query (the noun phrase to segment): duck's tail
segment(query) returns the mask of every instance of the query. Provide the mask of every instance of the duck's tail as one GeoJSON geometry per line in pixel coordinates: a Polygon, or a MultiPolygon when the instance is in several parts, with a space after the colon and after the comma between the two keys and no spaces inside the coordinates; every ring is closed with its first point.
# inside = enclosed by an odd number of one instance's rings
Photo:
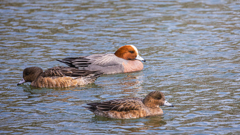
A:
{"type": "Polygon", "coordinates": [[[88,103],[87,105],[89,106],[82,106],[85,108],[91,111],[92,112],[96,111],[98,108],[96,107],[102,103],[88,103]]]}

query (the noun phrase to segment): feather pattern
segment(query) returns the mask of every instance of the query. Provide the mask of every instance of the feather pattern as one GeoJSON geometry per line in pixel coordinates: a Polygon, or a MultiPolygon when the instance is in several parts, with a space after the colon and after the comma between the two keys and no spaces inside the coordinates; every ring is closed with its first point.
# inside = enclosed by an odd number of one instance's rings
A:
{"type": "Polygon", "coordinates": [[[70,58],[65,58],[61,60],[59,59],[56,60],[60,62],[61,62],[69,66],[70,67],[89,67],[87,66],[91,64],[92,63],[88,60],[91,60],[84,57],[68,57],[70,58]]]}
{"type": "Polygon", "coordinates": [[[122,63],[122,62],[126,62],[127,61],[118,57],[113,54],[93,54],[95,55],[91,55],[86,57],[73,57],[65,58],[61,60],[57,59],[57,61],[61,62],[71,67],[87,67],[91,64],[102,66],[109,66],[118,65],[122,63]]]}
{"type": "Polygon", "coordinates": [[[96,54],[85,57],[76,57],[66,58],[61,60],[57,60],[71,67],[73,67],[77,68],[81,70],[97,70],[102,72],[105,74],[109,74],[120,73],[124,72],[124,68],[122,64],[123,63],[128,61],[124,59],[118,57],[113,54],[96,54]]]}
{"type": "Polygon", "coordinates": [[[91,59],[92,64],[104,66],[112,66],[122,64],[123,62],[127,62],[127,60],[120,58],[113,54],[96,54],[92,55],[85,58],[91,59]],[[94,58],[96,59],[93,59],[94,58]]]}
{"type": "Polygon", "coordinates": [[[110,110],[120,111],[118,112],[123,111],[138,110],[142,108],[143,107],[144,107],[142,100],[144,99],[136,98],[129,98],[127,99],[120,99],[112,100],[100,103],[90,103],[86,105],[92,106],[89,108],[94,111],[94,110],[98,109],[96,110],[103,111],[112,111],[110,110]]]}
{"type": "Polygon", "coordinates": [[[58,77],[68,76],[73,77],[79,77],[86,76],[91,74],[95,74],[96,77],[96,75],[98,76],[102,74],[101,72],[97,71],[81,70],[80,70],[76,68],[70,67],[65,67],[60,66],[56,67],[50,68],[44,71],[41,75],[41,76],[46,77],[55,77],[53,76],[58,77]]]}

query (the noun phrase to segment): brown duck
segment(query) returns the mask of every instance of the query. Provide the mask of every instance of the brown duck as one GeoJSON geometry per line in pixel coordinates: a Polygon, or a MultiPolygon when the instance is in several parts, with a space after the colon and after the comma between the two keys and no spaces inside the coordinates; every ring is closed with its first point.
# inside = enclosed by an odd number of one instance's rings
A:
{"type": "Polygon", "coordinates": [[[23,84],[23,83],[27,82],[31,82],[31,86],[41,88],[58,88],[71,87],[76,86],[89,84],[94,82],[102,73],[98,71],[79,70],[79,69],[71,67],[65,67],[57,66],[59,67],[54,67],[46,70],[46,71],[42,72],[44,71],[40,68],[38,67],[29,67],[24,69],[23,74],[23,80],[18,83],[17,85],[23,84]]]}
{"type": "Polygon", "coordinates": [[[139,98],[135,98],[117,99],[103,102],[99,103],[89,103],[84,107],[91,111],[96,115],[110,118],[123,119],[137,118],[151,116],[160,115],[164,114],[163,113],[162,109],[158,106],[168,106],[173,107],[173,105],[166,101],[163,93],[158,91],[154,91],[150,93],[143,99],[139,98]]]}

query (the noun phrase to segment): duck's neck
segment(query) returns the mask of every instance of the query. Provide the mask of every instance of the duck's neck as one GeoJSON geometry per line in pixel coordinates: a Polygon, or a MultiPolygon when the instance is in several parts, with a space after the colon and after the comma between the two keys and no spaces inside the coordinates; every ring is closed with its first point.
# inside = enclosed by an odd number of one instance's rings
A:
{"type": "Polygon", "coordinates": [[[116,56],[120,58],[124,57],[123,56],[123,53],[117,50],[114,54],[116,56]]]}
{"type": "Polygon", "coordinates": [[[32,81],[31,85],[35,87],[39,87],[37,83],[38,82],[42,82],[40,80],[44,79],[43,78],[42,74],[43,72],[44,71],[39,71],[36,75],[36,77],[34,81],[32,81]]]}

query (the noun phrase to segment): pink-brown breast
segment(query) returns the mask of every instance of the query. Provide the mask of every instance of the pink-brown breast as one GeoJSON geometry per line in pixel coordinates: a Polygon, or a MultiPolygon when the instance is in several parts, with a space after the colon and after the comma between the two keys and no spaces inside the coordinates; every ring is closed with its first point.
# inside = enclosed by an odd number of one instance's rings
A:
{"type": "Polygon", "coordinates": [[[124,73],[130,72],[134,72],[143,70],[143,66],[144,67],[142,62],[138,60],[128,60],[128,62],[123,62],[122,64],[124,67],[124,73]]]}

